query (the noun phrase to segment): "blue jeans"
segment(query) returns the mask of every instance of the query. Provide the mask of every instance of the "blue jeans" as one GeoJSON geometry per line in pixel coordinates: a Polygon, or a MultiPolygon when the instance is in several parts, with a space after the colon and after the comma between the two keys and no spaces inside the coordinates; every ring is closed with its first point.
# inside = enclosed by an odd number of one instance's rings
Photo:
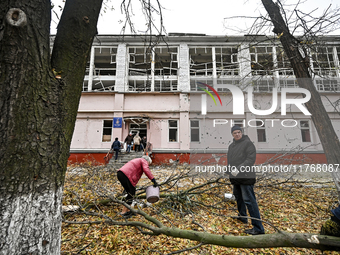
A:
{"type": "Polygon", "coordinates": [[[114,149],[115,153],[115,160],[117,160],[118,159],[119,149],[114,149]]]}
{"type": "Polygon", "coordinates": [[[131,144],[129,145],[128,143],[127,146],[126,152],[130,152],[131,148],[131,144]]]}
{"type": "MultiPolygon", "coordinates": [[[[250,217],[255,218],[261,219],[259,210],[254,191],[253,189],[254,185],[242,185],[234,184],[233,187],[233,193],[236,199],[238,212],[239,212],[239,216],[247,216],[247,208],[250,215],[250,217]]],[[[264,232],[264,229],[261,221],[251,219],[251,222],[255,230],[256,231],[260,232],[264,232]]]]}

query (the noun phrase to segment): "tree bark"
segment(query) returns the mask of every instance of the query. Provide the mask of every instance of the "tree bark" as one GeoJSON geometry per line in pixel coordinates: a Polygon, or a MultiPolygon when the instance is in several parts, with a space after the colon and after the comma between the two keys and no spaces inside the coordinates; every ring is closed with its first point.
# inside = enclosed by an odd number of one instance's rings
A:
{"type": "Polygon", "coordinates": [[[0,254],[60,254],[61,214],[61,200],[70,144],[72,138],[86,65],[93,39],[96,34],[96,26],[101,6],[102,0],[67,0],[56,37],[52,60],[50,54],[50,38],[51,4],[49,0],[13,1],[14,0],[0,2],[0,227],[0,254]]]}
{"type": "Polygon", "coordinates": [[[340,237],[329,236],[306,233],[290,233],[282,231],[273,234],[269,234],[253,236],[243,236],[221,235],[213,234],[208,232],[204,232],[189,230],[185,230],[174,227],[166,227],[157,219],[140,210],[129,209],[141,215],[148,221],[154,225],[143,222],[135,221],[128,221],[122,222],[113,220],[106,217],[104,222],[115,225],[130,226],[134,226],[136,227],[145,234],[154,235],[163,235],[198,241],[204,244],[212,244],[226,247],[241,248],[266,248],[289,247],[293,247],[324,250],[340,250],[340,237]]]}
{"type": "MultiPolygon", "coordinates": [[[[302,56],[301,52],[308,52],[303,50],[304,46],[301,41],[294,37],[290,32],[280,12],[280,9],[278,5],[274,4],[272,0],[261,0],[274,26],[273,32],[279,35],[280,40],[285,52],[289,59],[293,68],[299,86],[310,91],[311,95],[311,99],[306,103],[306,107],[312,115],[311,117],[316,129],[329,165],[340,164],[340,144],[339,139],[334,129],[328,114],[322,102],[320,95],[316,89],[312,79],[310,67],[308,59],[309,55],[302,56]]],[[[338,196],[340,200],[340,172],[333,172],[333,178],[338,192],[338,196]]]]}
{"type": "Polygon", "coordinates": [[[310,234],[292,233],[283,232],[271,234],[252,236],[241,236],[219,235],[203,232],[184,230],[176,228],[163,227],[156,230],[155,233],[175,237],[199,241],[206,244],[212,244],[226,247],[241,248],[264,248],[287,247],[295,247],[313,249],[327,250],[332,249],[330,250],[336,249],[339,245],[340,238],[336,237],[317,235],[310,234]]]}

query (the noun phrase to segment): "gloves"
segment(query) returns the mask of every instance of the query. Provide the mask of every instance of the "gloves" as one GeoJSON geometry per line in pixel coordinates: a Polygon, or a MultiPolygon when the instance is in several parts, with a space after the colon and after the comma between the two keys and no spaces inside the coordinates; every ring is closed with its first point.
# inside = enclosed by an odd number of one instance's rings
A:
{"type": "Polygon", "coordinates": [[[151,181],[152,181],[154,185],[152,186],[156,187],[159,186],[154,177],[151,181]]]}
{"type": "Polygon", "coordinates": [[[236,167],[233,167],[231,171],[231,175],[233,175],[235,177],[238,175],[239,171],[236,167]]]}

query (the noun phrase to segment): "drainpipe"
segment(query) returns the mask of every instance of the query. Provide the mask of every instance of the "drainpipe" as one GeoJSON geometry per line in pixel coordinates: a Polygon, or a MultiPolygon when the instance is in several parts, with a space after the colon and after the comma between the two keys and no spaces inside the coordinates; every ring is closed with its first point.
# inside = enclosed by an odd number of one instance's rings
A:
{"type": "Polygon", "coordinates": [[[92,91],[93,78],[94,68],[94,62],[95,52],[94,47],[91,47],[90,59],[89,74],[88,87],[88,91],[92,91]]]}
{"type": "Polygon", "coordinates": [[[152,54],[151,69],[151,91],[154,91],[155,79],[155,54],[154,50],[152,50],[152,54]]]}
{"type": "Polygon", "coordinates": [[[213,87],[216,88],[217,84],[217,73],[216,58],[216,54],[215,47],[212,47],[212,54],[213,70],[213,87]]]}

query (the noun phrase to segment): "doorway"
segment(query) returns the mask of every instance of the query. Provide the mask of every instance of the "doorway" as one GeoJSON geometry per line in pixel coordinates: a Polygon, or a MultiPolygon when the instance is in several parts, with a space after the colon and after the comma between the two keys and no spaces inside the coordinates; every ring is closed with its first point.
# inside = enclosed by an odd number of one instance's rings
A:
{"type": "Polygon", "coordinates": [[[139,135],[142,139],[145,135],[147,138],[147,124],[145,123],[130,123],[129,126],[129,133],[132,133],[133,135],[133,136],[139,132],[139,135]]]}

